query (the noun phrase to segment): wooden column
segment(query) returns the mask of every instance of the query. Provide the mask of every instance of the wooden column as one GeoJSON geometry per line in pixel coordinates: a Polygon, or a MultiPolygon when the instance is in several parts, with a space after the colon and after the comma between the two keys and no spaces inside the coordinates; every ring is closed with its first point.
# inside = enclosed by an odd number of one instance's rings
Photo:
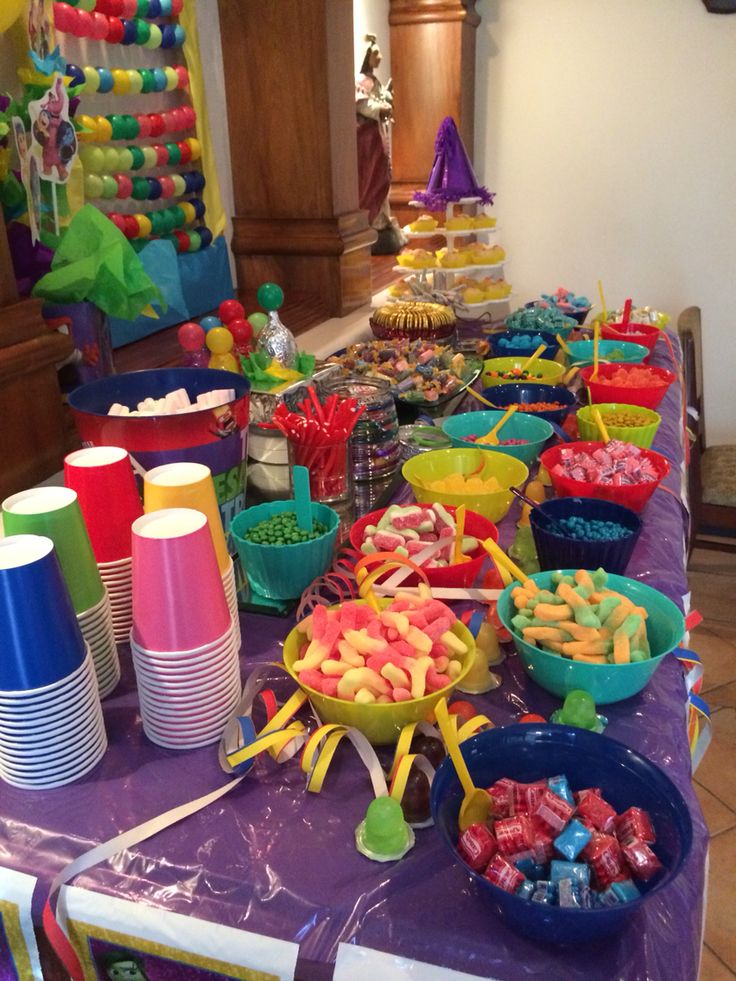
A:
{"type": "Polygon", "coordinates": [[[252,288],[269,279],[279,282],[286,291],[320,295],[330,316],[341,316],[370,299],[370,247],[376,236],[364,212],[358,209],[356,130],[354,87],[352,2],[342,0],[218,0],[224,64],[235,203],[232,244],[241,289],[252,288]]]}
{"type": "Polygon", "coordinates": [[[61,468],[65,449],[65,428],[62,401],[55,364],[67,357],[73,350],[72,338],[48,331],[40,315],[41,300],[18,300],[4,222],[0,210],[0,417],[3,427],[3,455],[0,470],[0,498],[32,486],[56,473],[61,468]]]}
{"type": "Polygon", "coordinates": [[[425,187],[434,158],[434,141],[441,121],[447,116],[454,117],[469,156],[473,157],[476,28],[481,18],[475,10],[475,0],[390,0],[389,22],[390,26],[391,67],[396,108],[392,150],[393,178],[390,200],[393,211],[402,224],[416,217],[417,211],[406,206],[414,191],[425,187]]]}

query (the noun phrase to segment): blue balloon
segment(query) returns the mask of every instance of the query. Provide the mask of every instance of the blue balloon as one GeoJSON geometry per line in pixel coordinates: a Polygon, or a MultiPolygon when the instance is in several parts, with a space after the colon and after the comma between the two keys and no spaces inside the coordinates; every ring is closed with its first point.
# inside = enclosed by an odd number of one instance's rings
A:
{"type": "Polygon", "coordinates": [[[161,43],[160,48],[165,49],[172,48],[175,43],[175,33],[173,25],[169,24],[161,25],[161,43]]]}
{"type": "Polygon", "coordinates": [[[148,196],[148,200],[156,200],[161,197],[162,192],[162,188],[159,180],[152,177],[148,177],[147,180],[150,188],[148,196]]]}
{"type": "Polygon", "coordinates": [[[203,218],[206,210],[204,203],[201,199],[197,198],[190,202],[194,209],[196,217],[199,221],[203,218]]]}
{"type": "Polygon", "coordinates": [[[193,178],[192,182],[193,190],[197,192],[202,190],[205,186],[205,179],[203,174],[199,171],[195,171],[191,173],[193,178]]]}
{"type": "Polygon", "coordinates": [[[179,47],[183,46],[186,38],[186,33],[184,29],[181,25],[177,24],[174,27],[175,41],[174,46],[179,47]]]}
{"type": "Polygon", "coordinates": [[[123,36],[120,43],[124,45],[131,45],[135,43],[137,36],[136,24],[134,20],[130,19],[122,19],[124,30],[123,36]]]}
{"type": "Polygon", "coordinates": [[[165,90],[167,82],[166,74],[162,68],[153,68],[154,92],[161,92],[165,90]]]}
{"type": "Polygon", "coordinates": [[[218,317],[214,316],[205,316],[200,322],[200,326],[207,332],[213,328],[223,326],[221,321],[218,317]]]}
{"type": "MultiPolygon", "coordinates": [[[[160,9],[160,16],[165,17],[171,15],[172,11],[172,0],[158,0],[159,5],[160,9]]],[[[154,16],[150,14],[150,4],[149,7],[149,16],[154,16]]]]}
{"type": "Polygon", "coordinates": [[[148,19],[154,19],[158,17],[163,16],[159,0],[148,0],[148,11],[147,15],[146,15],[148,19]]]}
{"type": "Polygon", "coordinates": [[[85,83],[86,79],[83,70],[78,66],[69,62],[66,66],[65,72],[71,79],[71,88],[85,83]]]}
{"type": "Polygon", "coordinates": [[[99,83],[98,92],[102,94],[109,93],[112,89],[114,80],[111,72],[109,69],[101,67],[97,69],[99,76],[99,83]]]}
{"type": "Polygon", "coordinates": [[[195,189],[193,182],[193,172],[186,172],[183,176],[185,183],[186,193],[193,193],[195,189]]]}
{"type": "Polygon", "coordinates": [[[196,229],[199,234],[201,239],[201,247],[204,248],[208,247],[212,241],[212,233],[206,226],[200,226],[196,229]]]}

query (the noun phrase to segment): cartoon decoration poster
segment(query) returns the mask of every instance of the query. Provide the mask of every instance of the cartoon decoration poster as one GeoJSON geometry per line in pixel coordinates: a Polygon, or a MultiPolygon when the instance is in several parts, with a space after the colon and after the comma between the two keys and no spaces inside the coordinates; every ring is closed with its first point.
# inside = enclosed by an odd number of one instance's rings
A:
{"type": "Polygon", "coordinates": [[[21,180],[26,192],[28,220],[33,244],[39,240],[39,220],[41,209],[40,180],[38,162],[30,153],[28,136],[23,121],[20,117],[14,116],[12,120],[13,131],[18,155],[21,180]]]}
{"type": "Polygon", "coordinates": [[[29,209],[35,207],[34,194],[34,179],[33,166],[35,161],[39,179],[52,185],[53,214],[55,235],[59,235],[59,219],[55,185],[67,183],[78,149],[78,143],[74,127],[69,118],[69,100],[61,74],[55,73],[51,85],[38,100],[29,103],[28,108],[31,125],[29,154],[31,158],[30,169],[31,192],[29,196],[29,209]]]}

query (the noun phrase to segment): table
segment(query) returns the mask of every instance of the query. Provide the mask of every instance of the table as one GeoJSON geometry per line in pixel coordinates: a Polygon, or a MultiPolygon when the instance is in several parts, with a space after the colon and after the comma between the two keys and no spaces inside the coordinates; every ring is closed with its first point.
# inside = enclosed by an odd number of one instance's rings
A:
{"type": "MultiPolygon", "coordinates": [[[[652,901],[623,935],[591,948],[550,952],[512,933],[489,913],[458,866],[452,864],[433,829],[418,831],[417,845],[402,862],[388,866],[371,863],[356,853],[352,835],[372,796],[367,776],[348,751],[338,757],[319,796],[305,793],[303,775],[295,761],[280,766],[264,758],[233,792],[185,821],[78,877],[74,885],[97,894],[130,899],[139,913],[150,905],[185,915],[193,930],[197,919],[298,944],[297,977],[316,981],[331,978],[341,943],[371,948],[484,978],[513,979],[538,973],[550,978],[690,981],[697,977],[708,835],[690,780],[690,759],[685,727],[685,687],[680,663],[670,656],[641,695],[607,709],[608,734],[643,753],[666,770],[686,798],[694,823],[694,846],[683,875],[652,901]]],[[[128,666],[118,691],[103,703],[111,748],[90,777],[64,789],[37,795],[2,786],[0,793],[0,866],[38,876],[33,918],[39,922],[43,887],[64,865],[89,848],[150,817],[227,783],[213,748],[181,753],[156,748],[143,736],[132,669],[128,666]]],[[[687,589],[684,543],[687,514],[680,499],[683,451],[679,385],[672,385],[660,410],[664,420],[653,447],[668,456],[673,468],[665,483],[672,493],[658,489],[647,507],[643,531],[627,573],[648,582],[682,606],[687,589]]],[[[511,655],[498,670],[505,681],[500,689],[471,700],[497,724],[509,723],[528,710],[548,715],[560,702],[536,687],[511,655]]],[[[293,621],[247,614],[242,619],[244,676],[255,666],[280,660],[280,644],[293,621]]],[[[148,979],[210,977],[178,965],[173,974],[158,966],[148,979]]],[[[126,924],[87,943],[90,951],[110,940],[125,944],[126,924]]],[[[365,968],[340,969],[340,978],[375,977],[379,968],[367,961],[365,968]]],[[[517,505],[501,524],[501,543],[508,545],[514,533],[517,505]]],[[[660,341],[652,363],[672,366],[669,351],[660,341]]],[[[411,972],[411,977],[432,978],[430,967],[411,972]]],[[[277,693],[288,694],[289,681],[276,682],[277,693]]],[[[394,961],[386,977],[404,977],[394,961]]],[[[269,976],[234,972],[229,977],[269,976]]]]}

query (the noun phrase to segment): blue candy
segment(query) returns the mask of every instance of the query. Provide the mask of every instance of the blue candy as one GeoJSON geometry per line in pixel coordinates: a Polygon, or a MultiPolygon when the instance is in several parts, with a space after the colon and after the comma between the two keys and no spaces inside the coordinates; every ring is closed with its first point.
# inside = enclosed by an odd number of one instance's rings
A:
{"type": "Polygon", "coordinates": [[[548,778],[547,784],[551,791],[572,806],[576,805],[568,783],[567,778],[563,775],[548,778]]]}
{"type": "Polygon", "coordinates": [[[516,894],[525,899],[530,900],[535,890],[535,884],[527,879],[525,879],[516,890],[516,894]]]}
{"type": "Polygon", "coordinates": [[[552,882],[558,882],[564,879],[569,879],[573,881],[578,885],[590,885],[590,870],[588,864],[556,860],[552,860],[550,868],[550,878],[552,882]]]}
{"type": "Polygon", "coordinates": [[[580,822],[573,818],[561,833],[554,841],[554,845],[558,852],[572,863],[590,840],[592,836],[591,832],[580,822]]]}
{"type": "Polygon", "coordinates": [[[618,881],[611,884],[610,888],[617,896],[621,902],[628,902],[639,897],[641,895],[639,890],[631,879],[618,881]]]}

